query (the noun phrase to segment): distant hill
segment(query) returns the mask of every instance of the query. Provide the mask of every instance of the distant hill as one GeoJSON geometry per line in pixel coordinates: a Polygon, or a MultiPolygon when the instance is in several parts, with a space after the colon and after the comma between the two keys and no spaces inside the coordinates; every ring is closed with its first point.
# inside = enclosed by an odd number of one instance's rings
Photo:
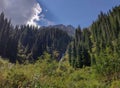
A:
{"type": "Polygon", "coordinates": [[[41,27],[41,29],[46,28],[57,28],[66,32],[71,36],[74,36],[75,32],[75,28],[71,25],[68,25],[66,26],[62,24],[58,24],[60,25],[53,25],[46,27],[45,26],[41,27]]]}

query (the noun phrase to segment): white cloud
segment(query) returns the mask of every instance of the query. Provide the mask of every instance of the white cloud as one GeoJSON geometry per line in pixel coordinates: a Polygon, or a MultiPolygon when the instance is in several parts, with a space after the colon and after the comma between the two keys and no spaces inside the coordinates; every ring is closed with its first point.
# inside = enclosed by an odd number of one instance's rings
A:
{"type": "Polygon", "coordinates": [[[36,0],[0,0],[0,13],[3,12],[4,12],[6,17],[10,19],[11,19],[12,24],[16,25],[27,24],[37,26],[37,22],[35,22],[40,20],[39,14],[42,12],[42,9],[39,4],[38,4],[36,0]]]}
{"type": "Polygon", "coordinates": [[[33,8],[33,12],[31,17],[28,21],[27,24],[29,25],[38,26],[36,22],[36,21],[40,21],[40,19],[39,15],[42,11],[42,9],[41,9],[39,4],[37,4],[39,3],[35,4],[33,8]]]}

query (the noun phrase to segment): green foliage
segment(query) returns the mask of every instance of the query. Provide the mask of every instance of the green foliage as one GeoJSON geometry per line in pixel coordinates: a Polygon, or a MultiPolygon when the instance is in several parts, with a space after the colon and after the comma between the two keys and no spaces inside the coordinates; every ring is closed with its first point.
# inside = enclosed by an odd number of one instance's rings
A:
{"type": "Polygon", "coordinates": [[[115,53],[114,54],[111,50],[111,48],[105,48],[107,49],[103,51],[98,55],[100,56],[96,56],[96,65],[92,66],[96,68],[95,69],[97,73],[98,75],[99,73],[99,77],[100,75],[106,79],[106,81],[116,80],[120,79],[119,75],[120,71],[120,60],[119,56],[115,53]]]}
{"type": "Polygon", "coordinates": [[[18,87],[27,88],[25,87],[34,88],[71,88],[69,87],[76,88],[81,88],[85,87],[88,88],[92,88],[101,87],[102,86],[95,77],[92,76],[92,71],[90,67],[82,68],[80,71],[79,69],[77,70],[73,69],[69,64],[69,62],[65,60],[66,61],[60,61],[58,65],[58,62],[54,61],[49,62],[50,58],[50,54],[46,53],[44,53],[44,55],[38,58],[40,59],[36,62],[37,63],[31,64],[29,63],[24,65],[16,64],[12,64],[7,61],[1,60],[0,61],[2,69],[1,67],[0,72],[0,88],[20,88],[18,87]],[[44,59],[41,59],[42,58],[44,59]]]}
{"type": "Polygon", "coordinates": [[[91,57],[89,52],[91,51],[91,44],[90,35],[90,31],[88,29],[84,29],[82,32],[79,26],[77,30],[76,28],[75,38],[71,44],[69,45],[68,52],[70,65],[74,67],[75,68],[81,68],[85,66],[90,66],[91,62],[91,57]]]}
{"type": "Polygon", "coordinates": [[[112,12],[110,11],[109,13],[105,14],[101,12],[101,14],[99,15],[97,20],[92,24],[91,29],[91,34],[92,38],[91,39],[93,43],[92,48],[93,46],[92,51],[92,56],[95,60],[95,62],[93,66],[93,68],[94,66],[97,73],[101,78],[101,76],[104,77],[104,78],[108,83],[112,81],[110,80],[116,80],[120,79],[119,76],[120,70],[119,66],[120,68],[120,58],[119,54],[120,54],[119,50],[120,50],[119,46],[120,42],[119,36],[120,30],[119,31],[120,27],[119,25],[120,23],[120,19],[119,19],[120,17],[119,12],[120,14],[120,10],[119,8],[120,6],[117,7],[115,7],[112,12]]]}
{"type": "Polygon", "coordinates": [[[107,14],[104,14],[102,11],[98,17],[98,19],[94,22],[93,23],[90,27],[91,28],[86,28],[82,30],[81,30],[79,26],[76,30],[76,31],[74,40],[73,40],[68,49],[69,59],[70,65],[74,67],[75,69],[78,68],[82,68],[85,66],[90,66],[90,64],[93,70],[94,68],[95,73],[98,77],[97,78],[105,83],[104,85],[108,85],[105,87],[110,87],[111,82],[113,82],[113,86],[115,80],[119,80],[120,78],[119,74],[120,72],[120,25],[120,6],[116,6],[118,7],[113,8],[113,10],[108,12],[107,14]]]}
{"type": "Polygon", "coordinates": [[[120,81],[119,80],[117,81],[112,82],[112,83],[110,88],[119,88],[120,86],[120,81]]]}

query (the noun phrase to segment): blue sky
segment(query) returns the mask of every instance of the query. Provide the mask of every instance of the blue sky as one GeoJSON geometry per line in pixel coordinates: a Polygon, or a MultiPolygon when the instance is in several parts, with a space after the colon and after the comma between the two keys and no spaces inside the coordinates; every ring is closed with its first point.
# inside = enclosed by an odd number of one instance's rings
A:
{"type": "Polygon", "coordinates": [[[46,19],[55,24],[63,24],[67,25],[71,24],[72,25],[75,27],[77,27],[79,24],[83,29],[83,27],[87,27],[90,26],[91,23],[96,19],[97,19],[97,17],[100,12],[101,11],[106,12],[113,7],[117,5],[120,5],[120,0],[37,0],[39,3],[42,9],[44,15],[46,19]]]}
{"type": "Polygon", "coordinates": [[[111,9],[117,5],[120,5],[120,0],[0,0],[0,13],[3,12],[4,12],[6,18],[11,19],[11,23],[15,26],[15,25],[19,25],[23,24],[37,26],[44,26],[60,24],[69,25],[71,24],[72,25],[75,27],[77,27],[79,25],[82,27],[80,28],[89,27],[92,23],[92,22],[96,20],[97,18],[97,17],[101,11],[105,13],[109,11],[111,9]]]}

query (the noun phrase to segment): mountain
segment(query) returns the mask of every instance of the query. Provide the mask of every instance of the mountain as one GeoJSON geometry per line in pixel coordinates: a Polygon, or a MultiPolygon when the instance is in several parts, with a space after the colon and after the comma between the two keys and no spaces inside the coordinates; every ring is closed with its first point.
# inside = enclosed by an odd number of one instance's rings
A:
{"type": "Polygon", "coordinates": [[[41,29],[46,28],[56,28],[62,30],[66,32],[71,36],[74,36],[75,32],[75,28],[71,25],[68,25],[66,26],[62,24],[58,24],[60,25],[51,25],[47,27],[43,26],[42,25],[41,29]]]}
{"type": "Polygon", "coordinates": [[[71,25],[68,25],[66,26],[62,24],[58,24],[60,25],[56,25],[52,27],[58,28],[62,30],[67,32],[70,36],[74,36],[75,32],[75,28],[71,25]]]}

